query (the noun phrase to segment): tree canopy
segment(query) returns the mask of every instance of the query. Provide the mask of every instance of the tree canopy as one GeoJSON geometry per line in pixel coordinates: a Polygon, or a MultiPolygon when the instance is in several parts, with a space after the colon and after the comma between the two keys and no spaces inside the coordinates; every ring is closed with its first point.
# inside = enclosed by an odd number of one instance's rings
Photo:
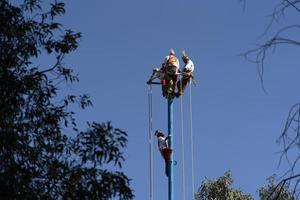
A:
{"type": "MultiPolygon", "coordinates": [[[[224,175],[214,180],[207,179],[203,181],[198,191],[195,195],[195,200],[253,200],[254,198],[250,195],[246,194],[239,189],[232,188],[232,184],[235,182],[231,176],[231,172],[227,171],[224,175]]],[[[258,190],[259,194],[259,200],[293,200],[297,199],[293,196],[293,192],[288,189],[287,185],[280,185],[276,184],[274,175],[267,179],[267,183],[258,190]]]]}
{"type": "Polygon", "coordinates": [[[209,180],[207,179],[203,181],[198,191],[195,195],[195,199],[198,200],[211,200],[215,199],[222,200],[252,200],[252,196],[245,194],[240,190],[231,188],[231,184],[232,185],[234,181],[231,177],[231,175],[230,171],[228,171],[224,174],[225,175],[220,177],[215,180],[209,180]]]}
{"type": "Polygon", "coordinates": [[[292,192],[291,192],[287,186],[288,185],[280,185],[276,184],[274,175],[268,179],[268,183],[263,186],[259,189],[259,195],[261,200],[295,200],[295,199],[292,192]]]}
{"type": "Polygon", "coordinates": [[[75,113],[69,109],[70,104],[79,104],[82,109],[92,105],[88,95],[69,94],[64,96],[59,88],[66,87],[70,84],[79,80],[77,75],[63,61],[66,56],[77,49],[81,34],[65,28],[57,21],[57,17],[65,14],[65,3],[61,1],[45,2],[34,0],[13,1],[4,0],[0,2],[0,102],[0,195],[2,199],[90,199],[99,199],[103,200],[118,197],[122,199],[130,199],[134,197],[130,184],[130,180],[121,170],[124,159],[124,149],[127,143],[127,133],[120,129],[113,127],[110,122],[103,123],[89,122],[86,131],[80,131],[76,124],[75,113]],[[37,59],[45,55],[52,61],[41,67],[37,59]]]}

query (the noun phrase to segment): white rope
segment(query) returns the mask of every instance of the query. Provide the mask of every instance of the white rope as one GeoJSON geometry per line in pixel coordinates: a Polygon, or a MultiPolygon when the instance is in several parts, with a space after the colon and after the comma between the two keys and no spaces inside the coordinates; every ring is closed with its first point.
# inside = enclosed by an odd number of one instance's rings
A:
{"type": "Polygon", "coordinates": [[[153,124],[152,117],[152,86],[153,85],[149,84],[148,89],[148,110],[149,128],[149,154],[150,172],[150,200],[153,200],[153,157],[152,140],[152,122],[153,124]]]}
{"type": "Polygon", "coordinates": [[[193,139],[193,128],[192,111],[192,86],[191,88],[192,83],[191,82],[193,81],[190,81],[189,86],[190,90],[189,94],[190,92],[190,107],[189,105],[190,109],[190,135],[191,151],[191,159],[192,165],[191,163],[192,173],[192,191],[193,197],[192,199],[194,200],[195,194],[195,190],[194,177],[195,179],[194,170],[194,156],[193,139]]]}
{"type": "MultiPolygon", "coordinates": [[[[181,139],[182,153],[181,151],[182,159],[182,182],[183,186],[182,184],[183,194],[183,200],[187,199],[186,198],[186,193],[185,182],[186,178],[185,175],[185,153],[184,149],[185,151],[184,144],[184,131],[183,114],[183,95],[181,95],[180,102],[180,106],[181,120],[180,118],[181,122],[181,139]]],[[[182,79],[180,79],[180,87],[182,91],[182,79]]]]}

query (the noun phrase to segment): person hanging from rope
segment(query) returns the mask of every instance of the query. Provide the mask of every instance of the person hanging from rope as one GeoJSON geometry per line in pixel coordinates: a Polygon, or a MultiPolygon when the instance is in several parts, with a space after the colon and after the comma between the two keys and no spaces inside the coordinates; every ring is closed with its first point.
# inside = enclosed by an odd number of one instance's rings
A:
{"type": "Polygon", "coordinates": [[[189,58],[185,52],[184,50],[182,53],[182,59],[185,64],[183,69],[182,71],[182,75],[181,79],[177,82],[178,93],[176,93],[176,97],[178,97],[184,94],[184,91],[186,87],[187,83],[189,83],[192,78],[193,80],[194,64],[190,58],[189,58]]]}
{"type": "Polygon", "coordinates": [[[167,98],[176,96],[175,95],[175,90],[177,79],[178,74],[179,70],[179,62],[175,54],[175,51],[172,49],[170,49],[170,51],[169,55],[165,57],[164,62],[162,67],[164,67],[166,72],[164,77],[162,81],[162,84],[163,96],[167,98]]]}
{"type": "Polygon", "coordinates": [[[172,151],[172,149],[168,147],[168,140],[169,136],[164,137],[166,136],[159,130],[156,130],[155,132],[155,136],[157,136],[158,140],[158,147],[161,154],[165,161],[165,172],[166,176],[169,176],[169,172],[168,171],[170,163],[170,158],[172,151]]]}

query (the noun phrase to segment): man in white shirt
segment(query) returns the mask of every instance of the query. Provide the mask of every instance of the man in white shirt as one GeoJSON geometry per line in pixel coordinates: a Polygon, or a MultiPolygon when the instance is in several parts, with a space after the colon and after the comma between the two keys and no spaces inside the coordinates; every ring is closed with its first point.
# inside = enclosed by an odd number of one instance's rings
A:
{"type": "Polygon", "coordinates": [[[168,135],[166,138],[164,135],[160,130],[156,130],[154,135],[158,137],[158,147],[161,154],[165,161],[165,172],[167,177],[168,175],[168,170],[170,162],[170,156],[172,152],[172,148],[171,150],[168,146],[168,135]]]}
{"type": "Polygon", "coordinates": [[[191,78],[193,78],[194,67],[194,63],[192,61],[187,55],[183,50],[183,52],[182,59],[185,64],[185,65],[182,71],[182,76],[181,80],[177,82],[178,94],[177,92],[176,97],[178,97],[184,94],[184,91],[186,87],[187,83],[189,83],[191,78]]]}

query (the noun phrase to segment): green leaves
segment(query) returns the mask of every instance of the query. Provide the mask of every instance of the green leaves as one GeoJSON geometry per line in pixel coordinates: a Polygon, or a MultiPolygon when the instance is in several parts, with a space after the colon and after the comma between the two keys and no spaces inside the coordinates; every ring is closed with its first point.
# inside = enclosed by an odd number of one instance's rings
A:
{"type": "Polygon", "coordinates": [[[268,179],[268,183],[259,189],[259,195],[261,200],[295,200],[295,198],[293,196],[293,192],[289,191],[288,185],[286,184],[277,184],[275,181],[275,176],[273,176],[268,179]]]}
{"type": "MultiPolygon", "coordinates": [[[[202,182],[201,186],[195,196],[197,200],[211,200],[215,199],[220,200],[250,200],[254,199],[249,195],[245,194],[241,191],[242,190],[230,188],[234,181],[231,177],[230,171],[227,171],[223,176],[218,178],[214,180],[206,180],[202,182]]],[[[259,189],[259,194],[260,200],[296,200],[293,196],[293,192],[289,190],[288,185],[284,183],[276,184],[275,181],[275,176],[268,178],[268,183],[259,189]]]]}
{"type": "Polygon", "coordinates": [[[203,181],[199,189],[198,193],[196,193],[195,198],[197,200],[211,200],[215,199],[220,200],[252,200],[252,196],[244,194],[239,190],[233,189],[230,187],[233,183],[233,178],[232,180],[230,171],[228,171],[222,176],[215,180],[207,180],[203,181]]]}

